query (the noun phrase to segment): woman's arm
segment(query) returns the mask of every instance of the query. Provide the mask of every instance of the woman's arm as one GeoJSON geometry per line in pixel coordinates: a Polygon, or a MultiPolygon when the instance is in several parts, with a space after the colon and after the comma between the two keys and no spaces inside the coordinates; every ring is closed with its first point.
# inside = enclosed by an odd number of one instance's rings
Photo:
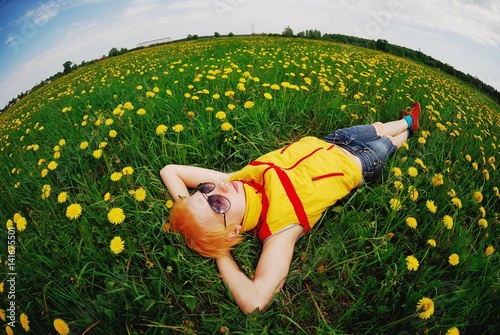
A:
{"type": "Polygon", "coordinates": [[[179,200],[179,196],[184,197],[189,197],[189,193],[188,189],[194,188],[203,182],[215,182],[215,183],[228,180],[229,174],[224,173],[217,171],[198,167],[181,165],[169,164],[160,170],[160,175],[163,182],[175,202],[179,200]]]}
{"type": "Polygon", "coordinates": [[[288,274],[293,254],[295,243],[303,230],[302,226],[297,226],[280,233],[272,237],[264,243],[262,251],[255,273],[254,279],[250,280],[240,269],[230,255],[220,258],[216,260],[221,276],[231,292],[236,303],[243,313],[250,313],[256,310],[263,311],[270,303],[274,295],[280,291],[288,274]]]}

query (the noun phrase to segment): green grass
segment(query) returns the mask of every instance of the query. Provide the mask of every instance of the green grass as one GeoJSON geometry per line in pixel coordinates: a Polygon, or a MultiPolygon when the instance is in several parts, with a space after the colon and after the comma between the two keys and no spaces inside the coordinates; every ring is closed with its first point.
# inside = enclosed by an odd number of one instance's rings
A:
{"type": "MultiPolygon", "coordinates": [[[[3,224],[0,255],[5,273],[13,272],[7,266],[8,225],[18,212],[27,221],[25,230],[15,229],[15,300],[8,297],[10,285],[6,274],[0,306],[6,314],[11,301],[16,300],[16,321],[23,312],[30,319],[31,334],[55,334],[53,320],[61,317],[75,334],[140,334],[181,333],[218,334],[284,334],[301,333],[358,334],[444,334],[453,326],[463,334],[492,334],[500,332],[499,188],[500,107],[476,91],[437,71],[387,54],[344,45],[296,39],[254,37],[213,39],[171,44],[134,52],[84,67],[34,92],[0,116],[0,212],[3,224]],[[337,128],[394,119],[416,99],[423,106],[422,129],[390,161],[380,182],[362,186],[327,211],[314,229],[299,241],[284,290],[264,314],[242,315],[220,279],[214,260],[204,259],[185,247],[181,237],[164,230],[169,214],[169,196],[157,172],[168,163],[187,164],[229,171],[237,170],[263,153],[285,145],[305,135],[322,137],[337,128]],[[436,308],[430,319],[421,319],[416,312],[417,303],[424,297],[431,298],[436,308]],[[122,224],[110,224],[107,214],[112,207],[123,209],[126,217],[122,224]],[[84,210],[78,219],[68,219],[65,209],[76,202],[84,210]],[[120,254],[111,253],[110,242],[117,235],[126,242],[120,254]],[[405,258],[413,254],[421,263],[416,271],[408,271],[405,258]],[[112,182],[110,175],[132,166],[134,173],[112,182]],[[147,199],[138,202],[128,191],[145,188],[147,199]],[[453,217],[454,226],[447,230],[442,221],[444,215],[453,217]],[[415,217],[418,223],[416,230],[406,226],[406,217],[415,217]],[[462,209],[452,205],[451,189],[462,202],[462,209]],[[444,185],[433,186],[433,176],[442,173],[444,185]],[[460,263],[452,267],[447,258],[456,252],[460,263]],[[409,199],[408,187],[418,190],[418,199],[409,199]],[[431,199],[438,209],[432,214],[425,205],[431,199]],[[160,124],[169,127],[165,135],[155,134],[160,124]],[[68,200],[59,204],[57,195],[66,191],[68,200]],[[51,193],[42,199],[43,185],[50,185],[51,193]],[[100,159],[92,154],[105,141],[100,159]],[[392,198],[400,200],[400,209],[391,208],[392,198]],[[227,132],[220,128],[225,121],[234,127],[227,132]],[[407,171],[414,166],[419,174],[412,178],[407,171]],[[226,119],[216,119],[218,110],[226,112],[226,119]],[[474,199],[475,191],[483,194],[481,203],[474,199]],[[484,251],[490,246],[496,250],[488,257],[484,251]],[[47,169],[51,160],[58,163],[54,170],[47,169]],[[178,123],[184,127],[179,133],[172,130],[178,123]],[[392,168],[400,168],[402,176],[395,176],[392,168]],[[484,216],[488,228],[477,225],[484,216]],[[255,102],[252,108],[243,107],[247,101],[255,102]],[[80,149],[81,142],[88,142],[88,148],[80,149]],[[426,242],[435,239],[436,248],[426,242]],[[428,135],[423,144],[418,138],[428,135]],[[143,107],[145,115],[136,114],[143,107]]],[[[259,242],[251,235],[233,252],[244,273],[253,274],[260,250],[259,242]]],[[[19,322],[14,329],[16,334],[24,333],[19,322]]]]}

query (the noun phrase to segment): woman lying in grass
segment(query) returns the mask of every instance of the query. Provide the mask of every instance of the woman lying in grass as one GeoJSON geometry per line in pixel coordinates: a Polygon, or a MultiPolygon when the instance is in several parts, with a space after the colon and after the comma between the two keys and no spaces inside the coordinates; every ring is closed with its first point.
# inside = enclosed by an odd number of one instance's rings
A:
{"type": "Polygon", "coordinates": [[[419,128],[420,105],[415,102],[411,111],[403,119],[386,123],[377,122],[371,125],[366,125],[337,130],[322,140],[315,137],[305,137],[283,148],[264,155],[237,172],[229,174],[197,167],[177,165],[167,165],[160,172],[162,180],[175,201],[170,217],[171,228],[184,236],[188,246],[204,256],[214,258],[223,279],[229,288],[239,308],[246,314],[258,309],[264,310],[278,291],[282,288],[288,273],[296,241],[318,221],[325,209],[344,197],[361,183],[371,181],[380,176],[384,164],[407,139],[411,133],[419,128]],[[231,256],[231,250],[244,239],[241,234],[248,231],[254,232],[263,243],[262,252],[252,281],[241,271],[231,256]],[[190,194],[189,189],[196,189],[195,194],[190,194]]]}

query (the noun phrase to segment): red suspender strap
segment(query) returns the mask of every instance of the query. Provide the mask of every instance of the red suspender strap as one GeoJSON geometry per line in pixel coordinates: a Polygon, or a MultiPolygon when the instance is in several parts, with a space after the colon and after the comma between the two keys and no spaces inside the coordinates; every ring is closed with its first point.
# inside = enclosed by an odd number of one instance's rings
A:
{"type": "MultiPolygon", "coordinates": [[[[263,165],[267,165],[270,167],[263,172],[263,176],[270,168],[273,168],[279,177],[280,181],[283,186],[288,198],[292,204],[299,222],[304,228],[304,232],[310,231],[310,226],[308,218],[303,205],[288,175],[279,167],[269,162],[264,162],[254,161],[249,164],[254,166],[263,165]]],[[[297,165],[295,163],[294,167],[297,165]]],[[[269,205],[267,203],[267,208],[269,205]]],[[[309,157],[309,155],[305,157],[309,157]]],[[[263,208],[264,210],[264,203],[263,208]]]]}

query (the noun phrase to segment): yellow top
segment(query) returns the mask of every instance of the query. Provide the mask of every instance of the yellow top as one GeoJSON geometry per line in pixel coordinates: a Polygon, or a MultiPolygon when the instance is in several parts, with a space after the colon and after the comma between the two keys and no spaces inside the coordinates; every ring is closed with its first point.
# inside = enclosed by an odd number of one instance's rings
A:
{"type": "Polygon", "coordinates": [[[341,199],[361,183],[362,179],[361,171],[357,164],[339,148],[316,137],[305,137],[279,150],[265,154],[231,176],[230,180],[239,180],[243,182],[246,198],[246,209],[243,221],[243,232],[253,230],[263,242],[272,235],[294,224],[303,225],[305,233],[317,222],[325,209],[341,199]]]}

